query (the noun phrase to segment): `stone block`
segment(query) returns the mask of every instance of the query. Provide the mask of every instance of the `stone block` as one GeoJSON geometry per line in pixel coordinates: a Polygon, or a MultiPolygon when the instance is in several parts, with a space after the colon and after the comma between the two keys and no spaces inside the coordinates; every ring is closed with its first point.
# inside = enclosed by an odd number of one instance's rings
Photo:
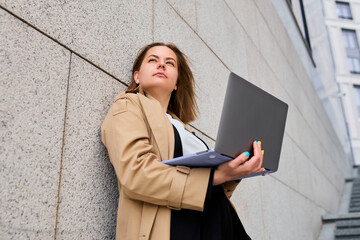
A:
{"type": "Polygon", "coordinates": [[[262,195],[263,191],[261,188],[260,182],[261,178],[268,178],[266,177],[252,177],[254,178],[244,179],[240,182],[231,199],[231,200],[235,206],[240,219],[249,236],[253,239],[267,239],[267,234],[264,229],[263,216],[262,199],[264,196],[262,195]]]}
{"type": "Polygon", "coordinates": [[[1,87],[0,116],[2,124],[1,130],[0,159],[0,196],[0,230],[2,239],[49,239],[54,237],[54,230],[56,219],[56,209],[58,198],[59,174],[62,151],[67,84],[70,53],[56,43],[0,8],[1,25],[6,27],[0,27],[0,60],[1,64],[0,77],[1,87]]]}
{"type": "Polygon", "coordinates": [[[245,31],[248,35],[249,37],[255,45],[255,46],[259,46],[259,31],[257,22],[257,18],[260,13],[254,1],[241,1],[231,0],[227,0],[225,1],[245,31]]]}
{"type": "Polygon", "coordinates": [[[281,58],[281,62],[278,64],[282,66],[282,74],[284,75],[278,74],[278,78],[286,90],[290,95],[292,100],[293,100],[295,106],[303,113],[302,109],[306,106],[308,105],[307,97],[305,93],[304,89],[301,83],[295,74],[289,63],[283,58],[281,58]]]}
{"type": "Polygon", "coordinates": [[[197,29],[197,16],[196,9],[197,1],[195,0],[183,0],[181,1],[171,0],[166,1],[172,6],[177,13],[192,29],[196,31],[197,29]]]}
{"type": "Polygon", "coordinates": [[[241,76],[247,77],[246,57],[245,41],[244,36],[246,35],[242,27],[230,10],[224,1],[210,1],[202,0],[197,2],[197,9],[198,33],[202,40],[206,43],[222,62],[226,65],[229,70],[234,72],[241,76]]]}
{"type": "Polygon", "coordinates": [[[310,160],[308,158],[303,151],[297,144],[293,149],[294,153],[294,163],[297,168],[297,173],[295,177],[296,179],[297,177],[298,187],[297,191],[301,194],[305,196],[310,199],[314,198],[314,193],[317,191],[313,188],[315,188],[318,186],[314,186],[313,187],[311,178],[313,177],[312,174],[311,168],[314,167],[310,160]]]}
{"type": "Polygon", "coordinates": [[[324,172],[316,167],[314,167],[308,170],[312,171],[312,177],[311,181],[316,193],[311,199],[320,206],[327,212],[336,213],[340,204],[342,194],[343,193],[338,191],[330,179],[331,177],[325,172],[324,172]],[[332,201],[328,201],[328,200],[331,196],[332,201]]]}
{"type": "MultiPolygon", "coordinates": [[[[311,209],[312,214],[311,214],[306,218],[310,219],[312,226],[310,229],[311,229],[312,237],[313,239],[317,239],[319,237],[321,229],[323,225],[323,222],[321,217],[325,215],[326,213],[326,211],[321,206],[314,204],[308,207],[311,209]]],[[[305,229],[300,229],[303,231],[305,231],[305,229]]]]}
{"type": "Polygon", "coordinates": [[[323,158],[322,150],[323,152],[324,148],[324,147],[321,142],[321,137],[319,140],[315,138],[310,138],[311,143],[310,144],[312,149],[311,153],[311,157],[315,165],[318,169],[323,169],[325,164],[329,164],[328,162],[324,162],[327,160],[323,158]]]}
{"type": "Polygon", "coordinates": [[[290,188],[286,183],[277,180],[271,176],[267,177],[261,178],[261,182],[262,196],[263,196],[262,201],[263,214],[264,230],[266,233],[266,239],[292,239],[296,240],[309,239],[316,239],[321,225],[321,217],[325,212],[324,210],[310,199],[299,192],[295,189],[290,188]]]}
{"type": "Polygon", "coordinates": [[[257,15],[257,24],[259,31],[259,44],[258,48],[268,65],[272,70],[275,74],[277,76],[281,76],[284,69],[281,63],[283,59],[283,55],[281,51],[281,49],[278,45],[276,41],[276,39],[273,35],[266,22],[261,15],[257,15]]]}
{"type": "Polygon", "coordinates": [[[113,239],[115,236],[118,192],[116,176],[108,157],[106,149],[101,142],[100,126],[106,114],[116,95],[125,90],[126,86],[76,56],[72,55],[71,67],[69,83],[69,92],[65,130],[65,140],[62,171],[58,220],[57,239],[113,239]]]}
{"type": "Polygon", "coordinates": [[[152,32],[153,26],[153,20],[152,1],[122,1],[110,0],[104,1],[100,0],[90,1],[56,1],[50,2],[45,0],[35,1],[18,0],[14,1],[10,0],[1,0],[0,5],[20,17],[58,41],[70,49],[118,78],[126,82],[130,81],[132,63],[139,48],[148,43],[152,42],[153,36],[152,32]]]}
{"type": "MultiPolygon", "coordinates": [[[[338,48],[332,47],[332,50],[334,59],[340,59],[337,61],[335,61],[335,67],[337,71],[337,74],[342,75],[350,74],[347,65],[346,57],[346,53],[344,48],[338,48]]],[[[336,46],[340,43],[342,43],[342,37],[341,30],[339,27],[335,26],[329,26],[328,29],[329,38],[332,46],[336,46]]]]}
{"type": "MultiPolygon", "coordinates": [[[[296,164],[294,160],[295,157],[293,148],[297,146],[287,134],[285,134],[284,137],[282,147],[280,160],[279,164],[278,171],[272,174],[273,177],[280,180],[280,181],[284,182],[288,185],[293,189],[298,189],[298,180],[295,176],[298,174],[298,170],[296,164]]],[[[264,153],[264,160],[266,157],[266,153],[264,153]]]]}
{"type": "MultiPolygon", "coordinates": [[[[306,47],[305,40],[304,42],[302,34],[299,30],[294,19],[286,2],[273,0],[271,1],[255,0],[261,8],[258,9],[262,14],[264,20],[267,24],[273,35],[276,40],[276,42],[281,49],[283,54],[289,62],[291,66],[295,66],[300,63],[301,68],[294,67],[295,71],[303,71],[305,66],[306,71],[310,74],[314,67],[306,47]],[[302,63],[299,62],[303,59],[302,63]],[[267,8],[263,7],[267,5],[267,8]]],[[[299,28],[302,28],[301,24],[299,28]]]]}
{"type": "MultiPolygon", "coordinates": [[[[286,66],[285,69],[291,69],[297,78],[297,81],[301,84],[304,91],[297,92],[305,96],[311,104],[309,105],[317,109],[316,112],[319,112],[319,109],[323,107],[316,93],[313,88],[312,82],[309,80],[312,78],[317,78],[313,64],[309,61],[310,57],[301,35],[298,30],[285,2],[279,1],[272,1],[274,7],[265,8],[263,7],[259,10],[262,12],[263,18],[267,24],[281,50],[287,62],[276,62],[278,66],[286,66]],[[285,26],[280,22],[286,23],[286,29],[282,26],[285,26]],[[279,14],[279,17],[276,15],[279,14]]],[[[308,111],[302,111],[303,105],[299,104],[298,105],[301,111],[308,115],[305,117],[311,124],[313,123],[311,117],[314,118],[308,111]]],[[[262,1],[257,1],[258,2],[264,2],[261,4],[269,4],[262,1]]],[[[286,84],[287,78],[284,79],[284,84],[286,84]]],[[[295,90],[292,94],[298,94],[295,90]]],[[[322,108],[320,112],[325,113],[322,108]]]]}
{"type": "Polygon", "coordinates": [[[216,139],[218,125],[220,120],[221,111],[226,89],[229,71],[218,58],[199,37],[183,20],[166,1],[156,1],[154,8],[156,13],[154,20],[155,25],[154,32],[154,37],[155,41],[173,42],[187,55],[190,61],[190,66],[194,75],[196,88],[197,100],[200,112],[199,118],[191,124],[195,127],[213,139],[216,139]],[[162,24],[163,19],[167,19],[172,24],[162,24]]]}
{"type": "Polygon", "coordinates": [[[245,37],[247,57],[247,69],[248,75],[247,80],[262,89],[270,93],[270,94],[274,94],[274,85],[276,80],[275,76],[262,55],[252,41],[247,37],[245,37]]]}
{"type": "MultiPolygon", "coordinates": [[[[293,24],[288,21],[284,24],[281,20],[281,15],[289,14],[289,11],[286,2],[277,1],[278,5],[282,5],[281,11],[277,11],[274,3],[275,1],[272,1],[272,7],[268,6],[268,9],[264,9],[264,2],[262,5],[258,5],[260,13],[262,11],[262,15],[271,30],[272,33],[275,38],[278,45],[280,47],[285,58],[291,60],[290,54],[293,52],[296,54],[295,48],[299,47],[296,43],[294,46],[289,36],[290,35],[287,31],[286,26],[293,24]],[[264,11],[267,11],[265,15],[264,11]]],[[[265,5],[269,5],[269,1],[266,1],[265,5]]],[[[293,32],[290,34],[299,34],[293,32]]]]}
{"type": "Polygon", "coordinates": [[[294,191],[283,183],[277,180],[271,175],[264,177],[260,177],[260,184],[262,192],[261,207],[262,205],[263,230],[266,234],[266,239],[310,239],[308,238],[298,238],[296,233],[299,227],[297,220],[296,210],[298,204],[295,200],[293,196],[294,195],[294,191]],[[294,205],[295,201],[297,204],[294,205]]]}
{"type": "Polygon", "coordinates": [[[319,235],[318,240],[325,240],[334,239],[334,229],[336,228],[336,224],[334,223],[324,223],[322,226],[321,231],[319,235]]]}
{"type": "Polygon", "coordinates": [[[16,240],[21,239],[39,239],[43,240],[52,239],[54,238],[54,230],[48,231],[38,231],[31,229],[22,228],[20,229],[8,228],[4,226],[0,226],[0,236],[4,239],[8,240],[12,239],[16,240]]]}

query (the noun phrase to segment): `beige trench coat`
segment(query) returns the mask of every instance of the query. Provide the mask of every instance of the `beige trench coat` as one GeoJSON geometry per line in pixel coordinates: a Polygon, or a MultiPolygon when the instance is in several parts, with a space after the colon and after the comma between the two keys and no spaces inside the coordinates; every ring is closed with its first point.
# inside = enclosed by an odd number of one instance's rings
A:
{"type": "MultiPolygon", "coordinates": [[[[117,95],[101,126],[102,141],[108,151],[110,160],[115,170],[118,182],[119,194],[116,235],[116,240],[132,240],[136,239],[147,240],[170,240],[170,219],[171,209],[179,209],[183,208],[202,211],[206,194],[211,169],[203,168],[171,167],[160,162],[172,158],[174,153],[174,135],[172,126],[158,101],[147,97],[140,90],[140,93],[121,93],[117,95]]],[[[225,193],[230,197],[238,182],[230,182],[223,185],[225,193]]]]}

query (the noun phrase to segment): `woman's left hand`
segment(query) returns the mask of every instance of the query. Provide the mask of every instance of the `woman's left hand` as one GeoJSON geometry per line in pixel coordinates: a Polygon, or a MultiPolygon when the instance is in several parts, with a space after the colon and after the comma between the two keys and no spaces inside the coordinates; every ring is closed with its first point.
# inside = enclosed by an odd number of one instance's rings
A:
{"type": "Polygon", "coordinates": [[[214,173],[213,185],[219,185],[225,182],[230,181],[234,179],[242,177],[255,173],[265,170],[261,167],[263,160],[263,154],[261,148],[261,142],[257,141],[253,142],[254,155],[248,160],[248,152],[244,152],[234,159],[230,161],[224,163],[218,166],[214,173]]]}

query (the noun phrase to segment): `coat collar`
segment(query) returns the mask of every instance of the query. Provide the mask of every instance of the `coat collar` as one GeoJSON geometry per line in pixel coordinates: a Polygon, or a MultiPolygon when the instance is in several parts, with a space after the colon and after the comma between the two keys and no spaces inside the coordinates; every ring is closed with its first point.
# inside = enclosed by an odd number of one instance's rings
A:
{"type": "Polygon", "coordinates": [[[174,153],[174,134],[172,125],[163,110],[160,103],[156,99],[147,97],[146,98],[145,94],[141,88],[139,88],[138,96],[144,112],[146,118],[148,122],[150,127],[156,143],[160,152],[161,160],[166,160],[172,158],[174,153]]]}

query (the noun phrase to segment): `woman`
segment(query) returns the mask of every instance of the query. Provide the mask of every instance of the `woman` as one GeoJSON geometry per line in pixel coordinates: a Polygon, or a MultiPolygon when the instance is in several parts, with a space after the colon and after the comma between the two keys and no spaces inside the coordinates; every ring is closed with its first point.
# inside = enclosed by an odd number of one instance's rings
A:
{"type": "Polygon", "coordinates": [[[254,156],[248,160],[249,152],[243,153],[233,160],[220,165],[216,169],[204,168],[190,168],[181,166],[175,167],[162,164],[161,161],[175,157],[208,149],[205,143],[189,131],[186,124],[196,119],[197,109],[194,88],[194,79],[185,56],[174,44],[152,43],[141,49],[134,63],[132,79],[127,90],[116,97],[101,127],[102,140],[108,151],[110,160],[114,167],[118,180],[119,194],[116,239],[146,239],[163,240],[174,239],[249,239],[234,209],[228,200],[239,182],[230,180],[257,172],[262,171],[262,156],[260,142],[253,142],[254,156]]]}

